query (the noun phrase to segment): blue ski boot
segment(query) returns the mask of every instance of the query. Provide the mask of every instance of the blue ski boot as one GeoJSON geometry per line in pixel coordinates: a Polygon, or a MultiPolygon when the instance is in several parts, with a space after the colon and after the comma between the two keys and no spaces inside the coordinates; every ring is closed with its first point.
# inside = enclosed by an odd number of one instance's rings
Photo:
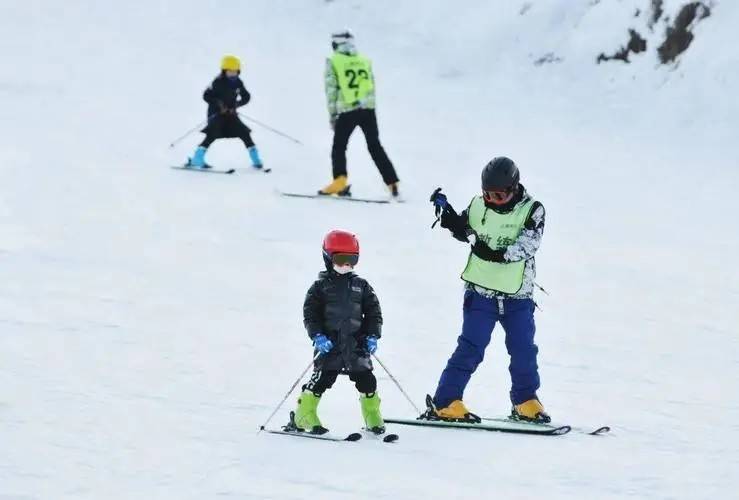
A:
{"type": "Polygon", "coordinates": [[[212,168],[205,163],[205,155],[208,149],[200,145],[196,150],[192,158],[189,158],[186,166],[192,168],[212,168]]]}
{"type": "Polygon", "coordinates": [[[263,169],[263,164],[259,154],[259,152],[256,146],[248,147],[248,151],[252,164],[253,168],[259,170],[263,169]]]}

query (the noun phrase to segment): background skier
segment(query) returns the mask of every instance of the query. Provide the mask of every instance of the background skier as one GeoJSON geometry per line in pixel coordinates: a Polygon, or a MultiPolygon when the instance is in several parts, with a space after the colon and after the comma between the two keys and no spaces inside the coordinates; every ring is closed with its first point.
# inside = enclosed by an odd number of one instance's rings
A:
{"type": "Polygon", "coordinates": [[[539,247],[544,230],[545,212],[543,205],[531,197],[519,182],[519,170],[513,161],[505,157],[497,157],[487,164],[482,173],[482,196],[475,196],[466,210],[458,215],[438,188],[430,197],[440,217],[442,227],[448,228],[457,240],[473,243],[462,278],[466,283],[463,308],[463,328],[457,346],[441,375],[431,406],[424,416],[431,419],[470,421],[481,420],[466,408],[462,400],[465,387],[481,361],[495,325],[500,322],[505,332],[505,342],[510,358],[512,418],[549,423],[550,419],[536,395],[540,382],[537,363],[538,348],[534,342],[535,329],[533,292],[535,275],[535,254],[539,247]]]}
{"type": "Polygon", "coordinates": [[[205,161],[205,156],[208,148],[215,140],[225,138],[240,138],[246,147],[253,167],[257,169],[262,169],[263,165],[259,152],[251,136],[251,130],[239,119],[236,109],[249,103],[251,97],[240,78],[241,68],[241,62],[239,58],[233,55],[227,55],[222,58],[221,65],[221,72],[203,94],[203,98],[208,104],[208,125],[201,131],[207,135],[188,162],[187,166],[198,168],[210,168],[205,161]]]}
{"type": "Polygon", "coordinates": [[[346,151],[351,134],[357,126],[361,128],[366,140],[369,152],[392,196],[398,197],[398,178],[393,165],[380,142],[375,107],[375,80],[370,59],[356,52],[353,34],[347,30],[332,34],[333,55],[327,59],[325,71],[325,90],[331,127],[334,133],[331,157],[333,172],[333,181],[318,192],[321,194],[346,194],[348,190],[348,181],[346,159],[346,151]]]}

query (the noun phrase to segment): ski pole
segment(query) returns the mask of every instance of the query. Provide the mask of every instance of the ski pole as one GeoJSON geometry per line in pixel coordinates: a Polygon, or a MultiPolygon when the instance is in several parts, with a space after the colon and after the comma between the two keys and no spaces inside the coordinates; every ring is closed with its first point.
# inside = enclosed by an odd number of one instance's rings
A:
{"type": "Polygon", "coordinates": [[[293,142],[297,144],[304,145],[301,141],[260,121],[245,114],[238,113],[239,116],[256,124],[276,134],[293,142]]]}
{"type": "Polygon", "coordinates": [[[374,359],[378,362],[383,369],[394,383],[407,400],[420,416],[421,412],[404,390],[399,383],[382,362],[374,353],[373,355],[374,359]]]}
{"type": "Polygon", "coordinates": [[[171,148],[173,147],[191,134],[197,130],[201,128],[208,122],[214,118],[218,114],[214,114],[207,117],[205,121],[200,122],[194,127],[186,132],[181,136],[174,140],[169,146],[171,148]]]}
{"type": "Polygon", "coordinates": [[[292,385],[287,393],[265,422],[260,427],[258,433],[265,429],[266,425],[267,425],[282,406],[295,388],[312,366],[321,354],[319,351],[313,358],[309,365],[305,368],[297,379],[292,385]]]}

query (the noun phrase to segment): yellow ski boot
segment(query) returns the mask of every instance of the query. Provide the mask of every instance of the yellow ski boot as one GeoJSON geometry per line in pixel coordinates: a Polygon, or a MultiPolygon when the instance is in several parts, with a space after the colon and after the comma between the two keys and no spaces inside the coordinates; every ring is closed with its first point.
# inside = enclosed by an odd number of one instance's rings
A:
{"type": "Polygon", "coordinates": [[[427,405],[427,410],[420,418],[431,420],[440,420],[454,422],[479,423],[481,421],[480,417],[472,413],[467,409],[462,400],[457,400],[453,401],[447,406],[443,408],[436,408],[430,395],[427,395],[426,403],[427,405]]]}
{"type": "Polygon", "coordinates": [[[332,182],[317,192],[320,195],[342,195],[342,193],[348,192],[349,185],[347,176],[341,175],[336,177],[332,182]]]}
{"type": "Polygon", "coordinates": [[[512,410],[511,419],[540,423],[547,423],[551,422],[550,416],[546,413],[542,404],[537,398],[534,398],[517,405],[514,405],[512,410]]]}

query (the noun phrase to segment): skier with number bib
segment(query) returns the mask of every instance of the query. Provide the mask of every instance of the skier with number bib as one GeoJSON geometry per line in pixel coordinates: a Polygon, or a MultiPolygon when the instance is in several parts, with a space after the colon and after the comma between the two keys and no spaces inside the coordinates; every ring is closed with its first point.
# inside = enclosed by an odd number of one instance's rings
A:
{"type": "Polygon", "coordinates": [[[332,34],[333,55],[327,59],[325,71],[325,88],[331,127],[334,132],[331,157],[333,172],[333,181],[317,192],[322,195],[349,195],[346,152],[350,136],[356,127],[360,127],[365,137],[369,152],[391,194],[396,199],[399,195],[397,174],[380,141],[375,108],[375,80],[370,59],[356,52],[353,34],[347,30],[332,34]]]}
{"type": "Polygon", "coordinates": [[[505,157],[497,157],[488,163],[482,172],[482,195],[473,198],[467,209],[458,215],[439,188],[430,196],[442,226],[450,230],[454,238],[472,244],[467,264],[461,277],[466,283],[463,306],[463,324],[456,348],[442,373],[433,399],[427,398],[428,411],[421,418],[465,422],[480,422],[480,418],[469,411],[463,402],[464,389],[483,357],[495,325],[500,322],[505,332],[505,343],[510,359],[509,369],[512,385],[510,392],[513,419],[544,423],[551,421],[537,396],[540,383],[537,362],[538,348],[534,342],[535,329],[533,296],[535,275],[535,254],[541,244],[546,214],[543,205],[532,197],[519,182],[519,170],[513,161],[505,157]]]}
{"type": "Polygon", "coordinates": [[[326,268],[307,291],[303,310],[305,327],[318,357],[314,363],[314,371],[309,382],[302,387],[297,406],[286,429],[321,434],[328,431],[322,425],[316,411],[324,392],[333,385],[340,373],[346,373],[360,393],[360,406],[366,429],[377,434],[385,433],[385,425],[380,410],[380,401],[370,356],[377,350],[382,324],[382,315],[378,299],[369,283],[352,272],[359,260],[359,244],[355,234],[335,229],[326,235],[323,242],[323,259],[326,268]]]}
{"type": "Polygon", "coordinates": [[[251,131],[240,119],[236,110],[249,102],[251,97],[240,77],[241,69],[241,62],[239,58],[233,55],[227,55],[222,58],[220,74],[215,78],[210,86],[204,91],[203,98],[208,104],[208,125],[201,131],[207,135],[185,166],[193,168],[211,168],[205,161],[206,151],[215,140],[225,138],[240,138],[247,149],[253,168],[261,170],[263,165],[259,152],[251,136],[251,131]]]}

